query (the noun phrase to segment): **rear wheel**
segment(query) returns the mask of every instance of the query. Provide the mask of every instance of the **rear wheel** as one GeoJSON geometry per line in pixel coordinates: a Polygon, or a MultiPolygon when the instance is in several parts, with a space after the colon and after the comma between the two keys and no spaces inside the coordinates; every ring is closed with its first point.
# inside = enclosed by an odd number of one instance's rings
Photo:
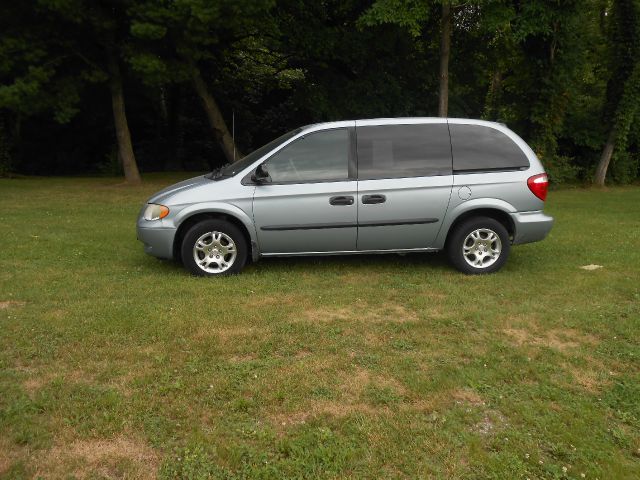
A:
{"type": "Polygon", "coordinates": [[[486,217],[476,217],[465,220],[456,226],[450,236],[446,247],[449,259],[454,266],[463,273],[472,274],[478,274],[491,273],[499,270],[507,260],[510,250],[509,234],[503,224],[492,218],[486,217]]]}
{"type": "Polygon", "coordinates": [[[243,234],[238,227],[224,220],[205,220],[191,227],[184,237],[181,249],[182,260],[185,267],[195,275],[202,276],[208,276],[227,275],[237,273],[243,268],[247,257],[247,244],[243,234]]]}

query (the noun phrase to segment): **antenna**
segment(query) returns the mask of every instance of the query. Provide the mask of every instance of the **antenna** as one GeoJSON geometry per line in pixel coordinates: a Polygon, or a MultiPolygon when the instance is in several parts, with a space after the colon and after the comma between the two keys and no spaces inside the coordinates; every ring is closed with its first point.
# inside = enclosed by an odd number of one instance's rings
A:
{"type": "Polygon", "coordinates": [[[233,108],[232,113],[232,131],[233,151],[233,161],[235,164],[236,158],[236,154],[235,135],[235,111],[233,108]]]}

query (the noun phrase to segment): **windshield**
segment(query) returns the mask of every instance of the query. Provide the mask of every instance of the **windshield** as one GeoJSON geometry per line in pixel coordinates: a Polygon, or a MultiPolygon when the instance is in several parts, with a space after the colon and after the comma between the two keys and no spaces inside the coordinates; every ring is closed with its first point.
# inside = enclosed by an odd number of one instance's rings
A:
{"type": "Polygon", "coordinates": [[[298,128],[281,136],[261,147],[239,160],[223,167],[220,172],[220,177],[230,177],[235,175],[266,154],[299,133],[302,129],[298,128]]]}

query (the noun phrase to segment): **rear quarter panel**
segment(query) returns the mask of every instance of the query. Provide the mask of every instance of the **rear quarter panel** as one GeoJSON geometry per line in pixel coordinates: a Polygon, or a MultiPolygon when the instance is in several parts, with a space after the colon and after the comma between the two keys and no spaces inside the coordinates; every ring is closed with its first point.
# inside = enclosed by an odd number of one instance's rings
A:
{"type": "Polygon", "coordinates": [[[443,248],[451,226],[460,215],[473,210],[485,208],[492,208],[508,213],[535,211],[543,210],[544,202],[537,198],[529,189],[527,185],[527,179],[532,176],[544,172],[542,165],[530,147],[516,134],[504,126],[496,123],[464,119],[449,119],[449,123],[470,124],[483,125],[501,131],[514,141],[526,155],[530,165],[527,170],[454,174],[453,185],[449,207],[436,243],[436,248],[443,248]]]}
{"type": "Polygon", "coordinates": [[[473,210],[490,208],[509,213],[524,211],[542,210],[544,203],[531,193],[526,183],[528,177],[532,175],[528,169],[526,171],[454,175],[453,185],[449,207],[438,236],[435,247],[443,248],[451,226],[459,216],[473,210]]]}

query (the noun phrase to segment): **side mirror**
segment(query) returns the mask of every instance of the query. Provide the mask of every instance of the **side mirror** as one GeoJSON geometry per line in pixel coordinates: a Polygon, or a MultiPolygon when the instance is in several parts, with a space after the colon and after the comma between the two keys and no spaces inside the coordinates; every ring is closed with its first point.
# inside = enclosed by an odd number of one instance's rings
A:
{"type": "Polygon", "coordinates": [[[267,169],[265,164],[262,164],[257,167],[255,171],[251,176],[251,180],[255,183],[259,184],[266,183],[270,177],[267,169]]]}

